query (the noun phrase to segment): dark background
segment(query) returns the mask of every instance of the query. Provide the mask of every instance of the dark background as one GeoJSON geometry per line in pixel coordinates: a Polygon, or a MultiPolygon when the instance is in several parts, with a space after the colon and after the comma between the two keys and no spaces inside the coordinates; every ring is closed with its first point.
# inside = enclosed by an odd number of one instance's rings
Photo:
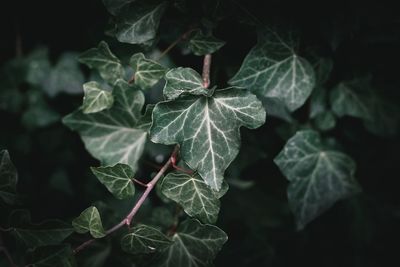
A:
{"type": "MultiPolygon", "coordinates": [[[[354,159],[358,166],[356,176],[363,189],[363,193],[349,200],[342,201],[307,226],[305,230],[297,232],[287,206],[286,193],[286,181],[272,161],[285,142],[272,130],[281,123],[278,119],[269,118],[266,125],[254,132],[244,131],[244,135],[259,141],[267,153],[266,157],[246,167],[242,174],[243,179],[254,180],[257,185],[244,191],[233,187],[224,199],[218,225],[228,233],[229,241],[217,259],[216,266],[291,266],[295,265],[317,266],[396,266],[400,264],[398,256],[400,233],[400,207],[398,181],[400,168],[398,136],[380,137],[367,133],[359,120],[347,118],[340,120],[337,127],[330,135],[336,137],[354,159]]],[[[324,55],[332,57],[335,63],[330,85],[361,75],[372,75],[374,84],[384,87],[395,98],[399,96],[400,16],[397,8],[389,2],[381,1],[370,2],[358,1],[321,1],[317,4],[307,4],[302,1],[237,1],[259,20],[293,26],[301,33],[302,48],[318,46],[324,55]]],[[[107,194],[89,173],[88,167],[98,164],[85,150],[79,136],[59,124],[29,132],[20,125],[15,115],[0,111],[1,126],[0,135],[0,148],[8,148],[20,175],[19,189],[29,200],[26,207],[31,210],[34,219],[38,221],[50,217],[71,219],[91,203],[107,194]],[[51,176],[60,169],[68,178],[72,194],[61,193],[50,184],[51,176]]],[[[16,56],[16,39],[20,37],[22,53],[27,53],[39,45],[47,45],[54,60],[64,51],[83,51],[96,45],[104,37],[103,32],[108,15],[100,0],[64,1],[11,1],[11,6],[2,5],[0,11],[0,65],[16,56]]],[[[256,41],[256,35],[246,26],[238,26],[236,19],[231,18],[222,22],[214,34],[228,42],[226,46],[215,58],[214,65],[239,65],[246,54],[256,41]]],[[[64,116],[80,104],[81,96],[60,96],[49,103],[64,116]]],[[[201,62],[195,56],[183,56],[174,49],[171,54],[177,64],[199,68],[201,62]]],[[[304,111],[300,111],[295,115],[304,120],[304,111]]],[[[164,48],[169,44],[162,40],[159,47],[164,48]]],[[[227,77],[220,75],[222,85],[227,77]]],[[[141,174],[146,175],[150,170],[145,169],[141,174]]]]}

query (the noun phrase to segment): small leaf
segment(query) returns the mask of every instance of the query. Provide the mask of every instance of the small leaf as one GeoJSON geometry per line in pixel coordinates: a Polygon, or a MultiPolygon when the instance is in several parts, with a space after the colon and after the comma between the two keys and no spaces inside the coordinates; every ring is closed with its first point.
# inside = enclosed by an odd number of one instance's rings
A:
{"type": "Polygon", "coordinates": [[[156,62],[149,59],[146,59],[143,53],[137,53],[131,57],[130,61],[130,65],[133,69],[134,73],[134,81],[139,87],[143,89],[147,89],[155,85],[165,74],[166,68],[156,62]]]}
{"type": "Polygon", "coordinates": [[[334,115],[333,115],[331,111],[327,111],[317,115],[314,120],[314,122],[316,126],[319,130],[324,131],[330,130],[334,128],[336,124],[336,119],[334,115]]]}
{"type": "Polygon", "coordinates": [[[224,41],[218,39],[211,35],[204,35],[201,31],[197,31],[195,35],[191,38],[189,42],[189,46],[193,53],[198,56],[202,56],[207,54],[211,54],[215,52],[225,45],[224,41]]]}
{"type": "Polygon", "coordinates": [[[133,184],[131,179],[133,178],[134,174],[131,168],[127,165],[119,163],[113,166],[103,167],[92,167],[91,170],[96,176],[102,184],[104,184],[107,188],[115,197],[119,199],[123,199],[128,198],[134,196],[135,188],[133,184]]]}
{"type": "Polygon", "coordinates": [[[314,118],[320,114],[325,113],[328,109],[328,97],[326,88],[320,87],[316,87],[313,92],[310,99],[310,109],[309,116],[310,118],[314,118]]]}
{"type": "Polygon", "coordinates": [[[39,48],[30,53],[28,57],[26,58],[27,64],[27,68],[26,81],[31,84],[36,85],[42,85],[43,82],[51,71],[51,65],[48,54],[48,49],[46,48],[39,48]]]}
{"type": "Polygon", "coordinates": [[[98,70],[101,77],[105,80],[112,84],[114,84],[118,79],[123,78],[124,74],[124,70],[119,59],[111,52],[109,47],[107,43],[101,40],[97,48],[92,48],[82,53],[79,57],[79,61],[85,64],[89,67],[98,70]]]}
{"type": "Polygon", "coordinates": [[[190,216],[195,217],[205,223],[215,223],[217,219],[220,207],[220,202],[217,193],[210,188],[199,175],[195,174],[190,175],[185,173],[178,173],[169,173],[163,180],[161,186],[163,194],[168,198],[169,198],[181,205],[185,211],[190,216]]]}
{"type": "Polygon", "coordinates": [[[166,2],[163,2],[157,5],[149,4],[148,2],[140,1],[136,1],[134,4],[130,5],[118,15],[116,29],[116,37],[120,42],[132,44],[144,44],[152,40],[156,37],[157,30],[159,25],[160,19],[166,7],[166,2]]]}
{"type": "Polygon", "coordinates": [[[274,160],[289,181],[288,194],[289,204],[296,218],[298,229],[302,229],[307,224],[333,205],[337,201],[351,196],[356,193],[360,192],[360,188],[354,177],[356,167],[354,162],[350,157],[343,153],[326,149],[322,145],[321,140],[317,132],[310,130],[304,130],[296,133],[293,137],[289,139],[284,148],[274,160]]]}
{"type": "Polygon", "coordinates": [[[215,91],[211,97],[191,95],[183,96],[173,100],[158,103],[153,112],[153,122],[150,132],[151,140],[156,143],[160,143],[168,145],[179,143],[182,158],[191,169],[196,170],[209,186],[215,190],[220,190],[223,179],[224,171],[238,154],[240,143],[240,136],[239,127],[244,126],[251,129],[259,127],[265,122],[265,112],[259,100],[248,91],[235,88],[229,88],[215,91]]]}
{"type": "Polygon", "coordinates": [[[16,187],[18,179],[17,172],[15,167],[11,161],[9,154],[7,150],[1,150],[0,153],[0,197],[5,203],[10,204],[14,204],[17,199],[16,187]]]}
{"type": "Polygon", "coordinates": [[[106,234],[103,227],[101,220],[100,215],[96,207],[92,206],[82,212],[79,217],[75,218],[72,222],[72,224],[76,232],[81,234],[89,232],[95,238],[101,238],[105,236],[106,234]]]}
{"type": "Polygon", "coordinates": [[[153,266],[172,267],[180,266],[191,267],[202,267],[211,266],[214,259],[228,238],[226,234],[222,230],[215,226],[207,224],[201,224],[196,220],[188,219],[180,224],[176,232],[172,237],[173,242],[161,255],[156,261],[153,266]]]}
{"type": "Polygon", "coordinates": [[[232,85],[247,88],[258,95],[266,97],[274,97],[278,98],[285,104],[289,111],[293,111],[301,107],[310,95],[315,83],[315,76],[314,71],[310,63],[306,60],[300,57],[294,52],[293,41],[285,41],[277,33],[269,31],[264,31],[259,36],[258,43],[249,53],[244,60],[240,69],[236,75],[228,82],[232,85]]]}
{"type": "Polygon", "coordinates": [[[121,244],[122,250],[128,253],[132,254],[153,253],[162,250],[166,248],[171,244],[171,240],[159,231],[156,229],[146,225],[140,225],[134,228],[133,228],[132,232],[124,236],[121,240],[121,244]]]}
{"type": "Polygon", "coordinates": [[[114,99],[111,92],[106,90],[102,89],[100,84],[94,81],[83,84],[84,96],[82,108],[84,114],[99,112],[105,109],[109,109],[113,104],[114,99]]]}

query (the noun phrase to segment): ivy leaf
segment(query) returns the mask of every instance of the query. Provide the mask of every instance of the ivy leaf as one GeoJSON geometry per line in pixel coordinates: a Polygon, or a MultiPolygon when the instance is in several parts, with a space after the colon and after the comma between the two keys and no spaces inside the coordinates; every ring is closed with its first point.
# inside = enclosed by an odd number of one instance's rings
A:
{"type": "Polygon", "coordinates": [[[309,116],[310,118],[314,118],[328,110],[328,97],[327,90],[323,87],[316,87],[313,92],[310,99],[310,109],[309,116]]]}
{"type": "Polygon", "coordinates": [[[111,92],[100,88],[102,86],[98,83],[93,81],[83,84],[84,96],[82,108],[84,114],[95,113],[101,111],[105,109],[109,109],[113,104],[114,100],[111,92]]]}
{"type": "Polygon", "coordinates": [[[229,82],[232,85],[247,88],[258,95],[265,97],[275,97],[284,102],[289,111],[293,111],[302,106],[311,93],[315,83],[315,76],[314,71],[310,63],[306,60],[298,56],[294,51],[292,41],[286,42],[274,32],[267,31],[260,34],[257,45],[251,50],[244,60],[240,69],[229,82]]]}
{"type": "Polygon", "coordinates": [[[154,266],[171,267],[181,266],[190,267],[199,267],[212,265],[212,262],[228,238],[226,234],[222,230],[215,226],[207,224],[201,224],[196,220],[188,219],[180,224],[176,232],[172,237],[173,242],[162,254],[159,259],[155,262],[154,266]]]}
{"type": "Polygon", "coordinates": [[[1,150],[0,153],[0,197],[5,203],[10,204],[14,204],[17,199],[16,187],[18,179],[17,172],[15,167],[11,161],[9,154],[7,150],[1,150]]]}
{"type": "Polygon", "coordinates": [[[332,112],[331,111],[327,111],[317,115],[314,119],[314,122],[317,128],[322,131],[326,131],[334,128],[336,124],[336,119],[332,112]]]}
{"type": "Polygon", "coordinates": [[[89,232],[95,238],[101,238],[105,236],[106,234],[101,221],[100,215],[96,207],[92,206],[82,212],[79,217],[75,218],[72,222],[72,225],[77,233],[81,233],[81,234],[89,232]]]}
{"type": "Polygon", "coordinates": [[[117,19],[116,32],[116,37],[120,42],[134,44],[144,44],[152,40],[156,37],[157,30],[159,25],[160,19],[166,7],[166,2],[163,2],[157,5],[150,4],[143,1],[138,1],[131,5],[122,12],[119,15],[117,19]]]}
{"type": "Polygon", "coordinates": [[[51,71],[51,65],[48,54],[48,49],[46,48],[39,48],[30,53],[28,57],[26,58],[27,64],[27,68],[26,81],[31,84],[36,85],[42,85],[43,82],[51,71]]]}
{"type": "Polygon", "coordinates": [[[284,120],[287,122],[292,123],[294,120],[291,115],[285,104],[279,99],[278,98],[263,97],[261,100],[265,108],[268,115],[271,116],[284,120]]]}
{"type": "Polygon", "coordinates": [[[149,59],[146,59],[143,53],[137,53],[131,57],[130,61],[130,65],[133,69],[134,73],[134,78],[135,84],[137,84],[140,88],[145,89],[151,88],[153,86],[165,75],[166,68],[154,61],[149,59]]]}
{"type": "Polygon", "coordinates": [[[144,102],[144,97],[143,93],[135,88],[129,87],[123,80],[118,80],[113,90],[114,104],[110,109],[91,114],[84,114],[82,110],[78,110],[64,118],[63,121],[70,129],[78,131],[87,149],[93,156],[101,161],[103,165],[113,165],[117,163],[128,164],[132,169],[134,173],[137,169],[137,163],[143,152],[147,136],[147,130],[148,122],[142,119],[141,112],[144,102]]]}
{"type": "Polygon", "coordinates": [[[193,69],[189,68],[178,67],[171,70],[167,72],[165,76],[166,82],[163,93],[167,99],[175,99],[182,94],[185,93],[193,95],[200,95],[209,96],[213,91],[206,88],[204,88],[202,79],[200,75],[193,69]]]}
{"type": "Polygon", "coordinates": [[[107,43],[101,40],[97,48],[92,48],[82,53],[79,57],[79,62],[86,64],[90,68],[98,70],[101,77],[105,80],[112,84],[114,84],[118,79],[123,78],[124,74],[124,70],[119,59],[111,52],[109,47],[107,43]]]}
{"type": "Polygon", "coordinates": [[[179,143],[182,158],[191,169],[197,170],[200,175],[211,188],[218,191],[221,187],[224,171],[238,154],[240,143],[240,134],[239,127],[244,126],[251,129],[259,127],[265,122],[265,112],[259,100],[248,91],[235,88],[226,88],[228,89],[216,90],[211,97],[190,95],[181,97],[174,100],[161,102],[156,105],[153,111],[153,122],[150,132],[151,140],[156,143],[160,143],[169,145],[179,143]]]}
{"type": "Polygon", "coordinates": [[[32,252],[32,261],[35,263],[28,265],[34,267],[52,267],[56,266],[61,267],[72,267],[77,266],[71,247],[68,245],[58,245],[56,246],[48,246],[35,248],[32,252]]]}
{"type": "Polygon", "coordinates": [[[136,1],[137,0],[103,0],[103,4],[112,15],[117,15],[129,4],[136,1]]]}
{"type": "Polygon", "coordinates": [[[321,140],[317,132],[310,130],[304,130],[296,133],[293,137],[289,139],[284,148],[274,160],[282,172],[290,182],[288,189],[288,194],[289,204],[295,215],[298,229],[302,229],[308,223],[332,206],[337,201],[346,198],[356,193],[360,192],[360,188],[354,177],[356,166],[354,162],[350,157],[343,153],[326,149],[322,145],[321,140]]]}
{"type": "Polygon", "coordinates": [[[105,185],[108,190],[118,199],[125,199],[134,196],[135,188],[133,184],[131,179],[133,178],[134,174],[131,168],[127,165],[119,163],[113,166],[103,167],[91,167],[92,172],[93,172],[101,183],[105,185]]]}
{"type": "Polygon", "coordinates": [[[140,225],[134,228],[133,228],[132,232],[124,236],[121,240],[121,244],[122,250],[128,253],[132,254],[153,253],[157,251],[160,251],[166,248],[171,244],[171,240],[166,236],[158,230],[152,227],[145,225],[140,225]]]}
{"type": "Polygon", "coordinates": [[[224,41],[218,39],[211,35],[204,35],[201,31],[197,31],[195,35],[190,39],[189,43],[189,47],[194,54],[198,56],[202,56],[207,54],[211,54],[215,52],[225,45],[224,41]]]}
{"type": "Polygon", "coordinates": [[[314,62],[313,66],[315,70],[316,83],[317,85],[321,85],[325,83],[329,78],[331,74],[333,68],[333,64],[334,64],[332,59],[327,57],[320,57],[314,62]]]}
{"type": "Polygon", "coordinates": [[[217,193],[210,188],[198,174],[193,174],[179,173],[175,172],[173,173],[169,173],[163,180],[161,186],[162,193],[168,198],[169,198],[181,205],[185,211],[190,216],[195,217],[205,223],[215,223],[218,217],[220,206],[220,202],[217,193]]]}

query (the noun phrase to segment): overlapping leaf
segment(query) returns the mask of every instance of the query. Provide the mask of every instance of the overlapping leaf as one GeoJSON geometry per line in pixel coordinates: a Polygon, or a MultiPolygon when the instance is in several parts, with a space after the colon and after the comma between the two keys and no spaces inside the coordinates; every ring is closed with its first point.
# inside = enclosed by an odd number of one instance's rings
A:
{"type": "Polygon", "coordinates": [[[350,157],[343,153],[324,148],[317,132],[310,130],[304,130],[296,133],[287,143],[279,155],[275,158],[275,162],[290,182],[288,189],[288,194],[289,204],[295,215],[298,228],[301,229],[308,223],[334,204],[338,200],[346,198],[360,191],[358,184],[354,178],[354,174],[356,167],[354,162],[350,157]]]}
{"type": "Polygon", "coordinates": [[[113,165],[117,163],[121,163],[129,165],[135,173],[137,166],[137,162],[142,154],[147,136],[146,130],[150,123],[141,116],[141,112],[144,102],[144,97],[142,92],[133,87],[130,87],[120,79],[113,90],[114,104],[110,109],[91,114],[84,114],[82,110],[78,110],[64,118],[63,121],[68,127],[79,132],[87,150],[104,165],[113,165]]]}
{"type": "Polygon", "coordinates": [[[124,236],[121,240],[121,246],[124,251],[131,254],[153,253],[156,252],[161,251],[166,248],[170,245],[172,241],[166,236],[158,230],[152,227],[145,225],[140,225],[134,228],[133,228],[132,232],[124,236]]]}
{"type": "Polygon", "coordinates": [[[94,173],[101,183],[105,185],[108,190],[118,199],[124,199],[133,196],[135,192],[135,188],[133,184],[131,179],[133,178],[134,174],[131,168],[127,165],[119,163],[113,166],[101,167],[96,167],[98,168],[92,167],[91,169],[93,173],[94,173]]]}
{"type": "Polygon", "coordinates": [[[232,85],[247,88],[260,96],[278,98],[285,103],[286,107],[292,112],[302,106],[311,93],[315,83],[315,76],[313,68],[308,61],[300,57],[294,52],[293,43],[284,40],[274,32],[269,31],[265,31],[259,35],[259,39],[257,44],[249,53],[246,57],[239,71],[229,82],[232,85]]]}
{"type": "Polygon", "coordinates": [[[160,257],[154,264],[154,266],[173,267],[179,266],[192,267],[201,267],[212,266],[212,262],[215,257],[227,240],[227,235],[222,230],[215,226],[206,224],[204,225],[195,220],[190,219],[183,222],[178,228],[176,233],[172,237],[173,243],[164,251],[160,257]]]}
{"type": "Polygon", "coordinates": [[[95,113],[103,110],[108,109],[113,105],[114,99],[111,92],[106,90],[102,89],[100,84],[94,81],[83,84],[84,96],[82,108],[84,114],[95,113]]]}
{"type": "Polygon", "coordinates": [[[221,47],[225,45],[224,41],[218,39],[211,35],[206,35],[201,32],[202,31],[197,31],[195,35],[191,38],[189,42],[189,46],[191,50],[195,55],[200,56],[213,53],[220,49],[221,47]]]}
{"type": "Polygon", "coordinates": [[[16,169],[11,160],[9,154],[7,150],[1,150],[0,153],[0,197],[5,203],[10,204],[14,204],[17,198],[16,189],[17,182],[18,178],[16,169]]]}
{"type": "Polygon", "coordinates": [[[72,221],[72,224],[76,232],[81,233],[85,233],[90,232],[91,235],[95,238],[101,238],[105,236],[106,234],[103,227],[100,215],[96,207],[92,206],[85,210],[76,218],[72,221]]]}
{"type": "Polygon", "coordinates": [[[252,94],[248,91],[235,88],[229,88],[221,90],[216,90],[211,97],[191,95],[186,95],[170,101],[161,102],[157,104],[153,111],[153,122],[150,132],[151,140],[156,143],[171,144],[179,143],[181,147],[181,154],[182,158],[192,169],[196,170],[209,186],[215,190],[219,190],[223,179],[223,175],[225,170],[236,156],[239,150],[240,142],[240,133],[239,128],[242,126],[253,129],[262,125],[265,121],[265,112],[259,100],[252,94]]]}
{"type": "Polygon", "coordinates": [[[162,193],[168,198],[169,198],[180,204],[188,215],[195,217],[205,223],[215,223],[217,219],[220,207],[219,197],[216,192],[211,189],[198,174],[174,173],[169,173],[163,180],[161,186],[162,193]]]}
{"type": "Polygon", "coordinates": [[[149,59],[146,59],[142,52],[137,54],[133,55],[130,60],[130,64],[133,69],[134,73],[134,80],[137,85],[143,89],[149,88],[156,84],[165,74],[166,68],[154,61],[149,59]]]}

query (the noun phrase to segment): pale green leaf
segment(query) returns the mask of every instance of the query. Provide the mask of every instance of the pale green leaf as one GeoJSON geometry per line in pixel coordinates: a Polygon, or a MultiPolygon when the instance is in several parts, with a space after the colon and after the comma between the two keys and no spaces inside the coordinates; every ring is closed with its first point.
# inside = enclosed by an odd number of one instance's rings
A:
{"type": "Polygon", "coordinates": [[[90,113],[95,113],[103,110],[108,109],[113,105],[114,99],[111,92],[106,90],[102,89],[100,84],[93,81],[83,84],[84,95],[82,107],[83,113],[87,114],[90,113]]]}
{"type": "Polygon", "coordinates": [[[212,224],[216,222],[220,208],[220,202],[217,193],[210,188],[198,174],[191,174],[173,172],[175,173],[169,173],[162,181],[161,187],[162,192],[166,197],[171,199],[181,205],[186,213],[190,216],[195,217],[205,223],[210,223],[212,224]]]}
{"type": "Polygon", "coordinates": [[[361,190],[354,177],[356,166],[354,162],[350,157],[343,153],[324,148],[318,133],[311,130],[304,130],[296,133],[293,137],[289,139],[285,146],[278,156],[274,160],[282,172],[290,182],[288,189],[288,196],[289,204],[296,218],[298,228],[301,229],[307,224],[333,205],[337,201],[351,196],[361,190]]]}
{"type": "Polygon", "coordinates": [[[63,121],[68,127],[79,132],[87,150],[104,165],[113,165],[117,163],[121,163],[129,165],[133,170],[134,173],[137,169],[137,163],[143,152],[147,137],[147,132],[148,122],[142,120],[141,112],[144,102],[144,96],[142,92],[136,88],[130,87],[123,81],[119,80],[113,90],[114,104],[110,109],[91,114],[84,114],[80,109],[64,118],[63,121]]]}
{"type": "Polygon", "coordinates": [[[120,42],[134,44],[144,44],[152,40],[156,37],[157,30],[159,25],[160,19],[166,7],[166,2],[155,5],[142,1],[138,1],[131,5],[120,13],[117,19],[116,32],[116,37],[120,42]]]}
{"type": "Polygon", "coordinates": [[[143,53],[137,53],[131,57],[130,61],[130,65],[133,69],[134,73],[134,80],[136,85],[143,89],[148,89],[155,85],[165,74],[166,68],[154,61],[149,59],[146,59],[143,53]]]}
{"type": "Polygon", "coordinates": [[[118,199],[123,199],[134,196],[135,188],[133,184],[131,179],[133,178],[134,174],[131,168],[127,165],[119,163],[113,166],[101,167],[92,167],[91,169],[101,183],[105,185],[108,190],[118,199]]]}
{"type": "Polygon", "coordinates": [[[0,153],[0,197],[5,203],[10,204],[14,204],[17,199],[16,187],[18,178],[16,169],[11,160],[9,154],[7,150],[1,150],[0,153]]]}
{"type": "Polygon", "coordinates": [[[140,225],[134,228],[133,228],[131,232],[123,237],[121,240],[121,244],[122,250],[128,253],[132,254],[153,253],[161,251],[166,248],[171,244],[171,240],[166,236],[158,230],[152,227],[145,225],[140,225]]]}
{"type": "Polygon", "coordinates": [[[161,255],[156,261],[153,266],[164,267],[175,267],[179,266],[192,267],[201,267],[212,266],[212,262],[228,238],[226,234],[222,230],[215,226],[207,224],[201,224],[196,220],[188,219],[180,224],[176,232],[172,237],[173,242],[161,255]]]}
{"type": "Polygon", "coordinates": [[[182,158],[191,169],[196,170],[209,186],[216,190],[220,190],[223,179],[224,171],[238,154],[240,143],[240,134],[239,127],[244,126],[251,129],[259,127],[265,122],[265,112],[259,100],[248,91],[235,88],[218,89],[211,97],[188,95],[173,100],[158,103],[153,112],[153,122],[150,132],[151,140],[156,143],[160,143],[169,145],[179,143],[181,147],[180,151],[182,158]]]}
{"type": "Polygon", "coordinates": [[[79,61],[85,64],[89,67],[98,70],[101,77],[105,80],[113,84],[119,79],[123,78],[124,74],[125,73],[120,61],[111,51],[107,43],[101,40],[97,48],[92,48],[82,53],[79,57],[79,61]]]}
{"type": "Polygon", "coordinates": [[[259,35],[259,39],[257,44],[249,53],[246,57],[239,71],[229,82],[230,84],[248,89],[260,96],[277,98],[284,102],[289,111],[294,111],[304,104],[306,100],[310,95],[315,83],[315,76],[313,68],[308,61],[300,57],[295,53],[293,45],[289,42],[285,41],[275,33],[270,31],[266,31],[259,35]]]}
{"type": "Polygon", "coordinates": [[[167,72],[165,76],[166,82],[163,93],[167,99],[175,99],[180,95],[184,93],[195,95],[200,95],[209,96],[212,91],[206,88],[204,88],[202,79],[200,75],[195,71],[193,69],[189,68],[178,67],[171,70],[167,72]]]}
{"type": "Polygon", "coordinates": [[[189,47],[194,54],[198,56],[202,56],[207,54],[211,54],[215,52],[225,45],[224,41],[218,39],[211,35],[206,35],[201,32],[202,31],[197,31],[195,35],[190,39],[189,43],[189,47]]]}
{"type": "Polygon", "coordinates": [[[81,234],[89,232],[95,238],[101,238],[105,236],[106,234],[103,227],[100,215],[96,207],[92,206],[85,210],[76,218],[72,221],[72,225],[77,233],[81,233],[81,234]]]}

